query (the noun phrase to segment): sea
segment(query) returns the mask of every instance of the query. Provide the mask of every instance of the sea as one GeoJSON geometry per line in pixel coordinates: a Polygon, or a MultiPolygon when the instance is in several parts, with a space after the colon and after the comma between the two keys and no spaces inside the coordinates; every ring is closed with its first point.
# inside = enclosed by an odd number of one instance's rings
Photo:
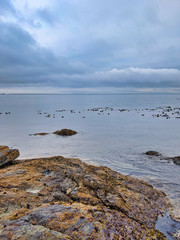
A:
{"type": "Polygon", "coordinates": [[[114,170],[124,174],[129,175],[145,180],[157,188],[165,192],[170,199],[173,206],[175,215],[180,217],[180,165],[177,165],[172,161],[165,158],[169,157],[180,156],[180,94],[154,94],[137,93],[133,94],[105,95],[25,95],[9,95],[11,94],[0,95],[0,145],[6,145],[10,147],[19,149],[20,153],[19,159],[25,159],[54,156],[61,155],[67,157],[79,158],[84,161],[90,164],[107,166],[114,170]],[[79,133],[69,137],[58,136],[51,133],[64,128],[73,129],[79,133]],[[150,150],[158,151],[163,156],[159,157],[150,157],[144,154],[144,153],[150,150]],[[40,132],[46,132],[50,134],[43,136],[35,136],[31,134],[40,132]]]}

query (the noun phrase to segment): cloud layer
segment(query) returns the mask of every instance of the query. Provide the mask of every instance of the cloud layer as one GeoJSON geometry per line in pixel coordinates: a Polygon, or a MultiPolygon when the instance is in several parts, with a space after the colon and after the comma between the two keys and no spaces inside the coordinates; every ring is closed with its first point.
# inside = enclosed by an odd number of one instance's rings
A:
{"type": "Polygon", "coordinates": [[[180,8],[179,0],[157,0],[147,1],[137,0],[135,4],[133,0],[128,1],[122,0],[103,1],[87,0],[16,0],[12,1],[8,0],[2,0],[0,4],[0,91],[15,92],[31,91],[34,92],[41,90],[41,92],[45,91],[60,92],[83,92],[105,91],[113,93],[114,89],[148,89],[180,89],[180,32],[179,28],[180,16],[179,14],[180,8]]]}

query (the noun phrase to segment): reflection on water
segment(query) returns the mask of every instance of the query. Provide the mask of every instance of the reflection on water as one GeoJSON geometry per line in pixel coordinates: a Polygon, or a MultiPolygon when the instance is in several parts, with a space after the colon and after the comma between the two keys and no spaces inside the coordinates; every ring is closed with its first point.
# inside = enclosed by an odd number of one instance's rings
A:
{"type": "Polygon", "coordinates": [[[18,148],[21,154],[21,159],[57,155],[61,155],[69,157],[78,157],[89,163],[93,163],[107,166],[122,173],[132,175],[147,180],[155,186],[165,191],[175,204],[177,209],[180,209],[180,166],[174,164],[165,160],[161,160],[157,157],[151,158],[142,154],[149,150],[155,150],[162,153],[165,156],[173,156],[180,155],[180,121],[178,112],[180,105],[179,96],[174,94],[170,95],[162,95],[128,94],[126,95],[0,95],[0,133],[0,145],[5,145],[18,148]],[[51,133],[62,128],[70,128],[79,131],[77,135],[70,137],[62,137],[51,134],[44,136],[29,136],[29,134],[40,132],[47,132],[51,133]],[[5,114],[5,112],[10,112],[10,114],[5,114]]]}

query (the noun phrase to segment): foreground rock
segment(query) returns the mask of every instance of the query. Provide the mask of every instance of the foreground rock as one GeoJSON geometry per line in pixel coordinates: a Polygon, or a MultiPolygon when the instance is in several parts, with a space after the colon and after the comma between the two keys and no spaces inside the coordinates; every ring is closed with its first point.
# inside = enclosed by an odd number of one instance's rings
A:
{"type": "Polygon", "coordinates": [[[118,173],[106,167],[97,167],[86,164],[77,159],[69,159],[58,156],[56,157],[29,160],[25,161],[16,161],[14,165],[8,166],[0,170],[0,239],[24,239],[22,240],[35,239],[92,239],[102,240],[109,239],[135,239],[148,240],[167,239],[157,230],[155,230],[155,222],[158,215],[168,208],[168,204],[164,193],[162,193],[143,181],[118,173]]]}
{"type": "Polygon", "coordinates": [[[9,162],[11,162],[17,158],[18,156],[19,158],[19,151],[16,149],[9,149],[9,147],[5,146],[0,146],[0,167],[1,167],[9,162]]]}
{"type": "Polygon", "coordinates": [[[77,132],[73,130],[69,129],[63,129],[53,132],[53,134],[64,136],[71,136],[77,134],[77,132]]]}

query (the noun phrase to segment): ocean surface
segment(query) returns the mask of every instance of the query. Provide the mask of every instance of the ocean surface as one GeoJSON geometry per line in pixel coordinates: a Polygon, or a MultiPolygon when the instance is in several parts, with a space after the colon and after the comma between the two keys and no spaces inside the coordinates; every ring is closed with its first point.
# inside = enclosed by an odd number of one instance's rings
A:
{"type": "Polygon", "coordinates": [[[107,166],[124,174],[131,175],[145,180],[167,193],[176,209],[177,214],[180,210],[180,166],[176,165],[171,161],[165,160],[161,160],[160,157],[149,157],[143,154],[145,151],[154,150],[159,152],[165,157],[176,156],[180,155],[180,95],[174,94],[122,94],[120,95],[0,95],[0,145],[7,145],[13,148],[18,148],[21,154],[20,159],[22,159],[60,155],[68,157],[77,157],[88,163],[107,166]],[[79,134],[69,137],[64,137],[51,134],[44,136],[29,136],[40,131],[49,133],[64,128],[69,128],[77,131],[79,134]]]}

